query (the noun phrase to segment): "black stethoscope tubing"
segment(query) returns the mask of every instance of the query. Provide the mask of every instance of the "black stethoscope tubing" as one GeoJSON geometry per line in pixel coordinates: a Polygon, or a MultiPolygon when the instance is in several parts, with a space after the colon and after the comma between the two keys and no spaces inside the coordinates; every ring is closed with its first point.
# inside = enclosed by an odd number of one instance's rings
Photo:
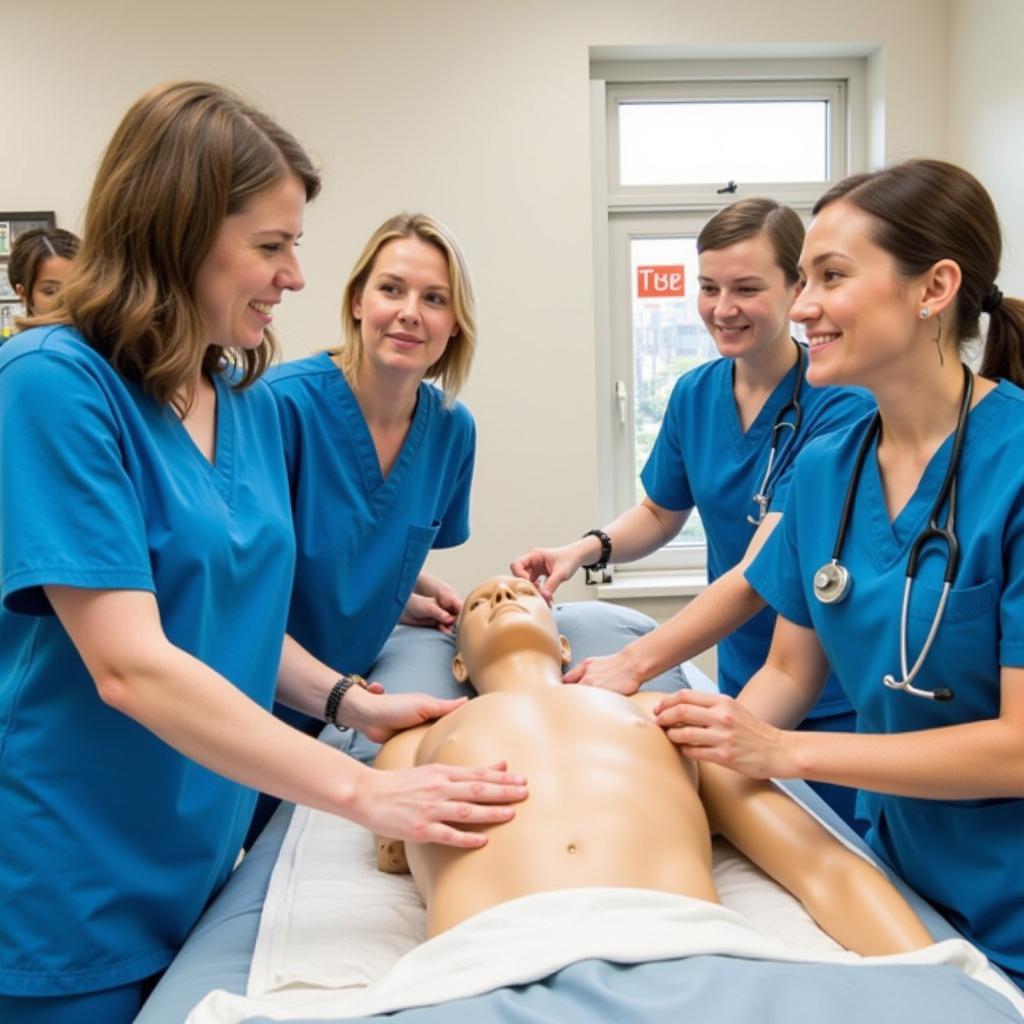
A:
{"type": "MultiPolygon", "coordinates": [[[[956,475],[959,467],[973,392],[973,373],[963,364],[964,383],[950,459],[927,525],[914,541],[908,556],[900,625],[900,650],[903,678],[898,680],[888,673],[883,679],[885,686],[938,701],[947,701],[953,698],[953,690],[940,688],[933,691],[918,689],[912,685],[934,641],[959,564],[960,548],[955,532],[956,494],[956,475]],[[926,640],[912,668],[908,667],[907,638],[910,590],[924,545],[930,540],[938,540],[946,544],[947,552],[942,594],[926,640]],[[944,504],[947,511],[943,523],[939,526],[939,516],[944,504]]],[[[840,561],[861,473],[866,456],[881,428],[881,414],[876,413],[868,427],[857,453],[851,478],[845,497],[830,561],[815,574],[813,588],[816,598],[824,604],[840,603],[847,596],[851,582],[850,574],[840,561]]]]}
{"type": "Polygon", "coordinates": [[[803,346],[793,338],[798,354],[796,373],[793,390],[789,399],[777,412],[772,428],[768,459],[764,476],[760,487],[751,500],[758,505],[759,511],[757,518],[748,514],[746,518],[751,525],[758,526],[764,520],[771,497],[769,486],[772,482],[772,474],[779,448],[779,434],[786,429],[791,430],[791,444],[794,443],[802,422],[802,408],[799,397],[805,377],[806,354],[803,346]],[[792,413],[792,421],[786,418],[792,413]]]}

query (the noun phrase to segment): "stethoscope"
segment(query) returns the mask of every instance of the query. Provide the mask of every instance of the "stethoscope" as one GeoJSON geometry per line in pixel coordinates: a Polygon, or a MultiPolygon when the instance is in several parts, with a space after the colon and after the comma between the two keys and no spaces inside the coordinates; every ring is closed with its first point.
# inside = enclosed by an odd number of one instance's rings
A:
{"type": "Polygon", "coordinates": [[[802,419],[802,408],[799,401],[799,396],[804,377],[804,366],[806,358],[804,347],[794,340],[798,354],[796,375],[792,394],[789,400],[779,409],[772,427],[769,453],[765,473],[758,491],[751,499],[758,507],[757,517],[747,514],[747,522],[758,527],[766,517],[771,498],[772,473],[779,447],[780,433],[787,429],[791,430],[791,444],[795,441],[802,419]],[[792,413],[792,421],[786,418],[792,413]]]}
{"type": "MultiPolygon", "coordinates": [[[[940,702],[953,700],[954,691],[944,687],[931,690],[917,688],[913,684],[931,649],[944,613],[949,593],[958,567],[960,548],[954,531],[956,502],[956,477],[966,430],[967,416],[972,399],[974,379],[970,369],[963,365],[964,384],[949,464],[927,526],[915,540],[908,558],[900,621],[900,659],[902,678],[898,679],[887,673],[882,679],[886,687],[940,702]],[[908,671],[908,618],[912,583],[916,573],[920,554],[925,544],[932,538],[946,543],[947,553],[943,587],[934,617],[922,648],[912,667],[908,671]],[[943,525],[939,525],[938,516],[949,498],[943,525]]],[[[814,596],[825,605],[842,602],[849,592],[852,580],[849,570],[839,562],[844,544],[861,471],[867,453],[881,429],[881,416],[876,412],[860,445],[844,501],[831,560],[814,574],[813,585],[814,596]]]]}

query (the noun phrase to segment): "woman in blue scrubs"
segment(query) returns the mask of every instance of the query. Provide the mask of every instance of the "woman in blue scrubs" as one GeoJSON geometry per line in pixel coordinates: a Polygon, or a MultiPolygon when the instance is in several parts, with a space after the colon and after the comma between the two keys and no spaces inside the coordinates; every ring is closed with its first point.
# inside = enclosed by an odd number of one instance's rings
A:
{"type": "MultiPolygon", "coordinates": [[[[296,572],[288,621],[289,634],[319,659],[361,676],[368,674],[396,622],[447,629],[462,608],[455,589],[422,570],[430,549],[457,546],[469,537],[469,501],[475,451],[475,426],[470,412],[455,398],[469,371],[475,347],[476,315],[469,275],[460,247],[447,228],[427,215],[402,213],[385,221],[367,241],[344,288],[342,310],[344,344],[338,349],[286,364],[267,373],[281,415],[297,544],[296,572]]],[[[323,722],[277,707],[279,716],[307,732],[320,731],[323,722]]],[[[276,801],[261,798],[249,836],[250,843],[268,819],[276,801]]]]}
{"type": "MultiPolygon", "coordinates": [[[[722,358],[706,363],[681,377],[673,390],[656,443],[641,476],[648,497],[607,526],[561,548],[532,550],[512,563],[511,572],[535,582],[546,576],[541,590],[550,601],[557,587],[586,563],[629,562],[647,555],[675,539],[694,506],[699,509],[707,538],[709,587],[669,621],[612,656],[584,660],[566,676],[566,681],[632,693],[644,682],[717,643],[718,685],[722,692],[735,696],[767,655],[775,615],[742,576],[745,567],[779,523],[796,455],[812,438],[848,427],[872,407],[864,393],[808,387],[802,378],[807,362],[806,351],[790,337],[790,310],[798,291],[797,261],[805,232],[796,212],[767,198],[737,201],[713,217],[699,233],[699,313],[722,358]]],[[[852,711],[837,682],[833,680],[807,715],[806,727],[822,731],[853,729],[852,711]]],[[[821,786],[821,794],[848,822],[854,819],[854,792],[835,786],[821,786]]]]}
{"type": "Polygon", "coordinates": [[[806,283],[792,314],[807,327],[813,384],[860,385],[876,395],[879,418],[810,445],[799,458],[782,523],[746,574],[749,581],[779,614],[768,662],[735,703],[714,695],[678,694],[663,702],[659,719],[687,755],[728,765],[753,777],[799,777],[860,787],[872,847],[1020,985],[1024,980],[1024,514],[1024,302],[1004,297],[996,285],[1001,250],[999,222],[987,192],[967,171],[939,161],[917,160],[844,180],[817,202],[800,263],[806,283]],[[820,693],[828,659],[857,712],[858,733],[824,736],[790,730],[820,693]],[[947,543],[929,533],[912,567],[910,553],[933,519],[942,530],[951,503],[960,559],[949,562],[947,543]],[[960,349],[978,334],[983,312],[989,321],[980,376],[964,373],[960,349]],[[833,560],[850,576],[846,595],[835,601],[840,573],[833,560]],[[941,603],[948,564],[952,569],[947,599],[941,603]],[[906,622],[900,621],[912,568],[906,622]],[[838,527],[848,504],[847,529],[838,527]]]}
{"type": "Polygon", "coordinates": [[[521,781],[501,771],[456,772],[433,765],[404,775],[375,771],[284,726],[268,712],[276,691],[300,709],[315,710],[333,694],[336,719],[378,738],[458,704],[354,689],[284,636],[295,550],[279,421],[271,393],[258,378],[273,353],[271,318],[284,293],[304,285],[295,250],[306,202],[318,192],[319,178],[299,143],[270,119],[217,86],[179,82],[149,91],[130,109],[107,147],[88,206],[84,244],[55,308],[0,351],[0,870],[0,1019],[22,1023],[132,1020],[153,977],[166,966],[234,864],[259,788],[358,820],[372,829],[479,847],[482,836],[454,830],[446,821],[499,822],[512,814],[504,804],[523,795],[521,781]]]}

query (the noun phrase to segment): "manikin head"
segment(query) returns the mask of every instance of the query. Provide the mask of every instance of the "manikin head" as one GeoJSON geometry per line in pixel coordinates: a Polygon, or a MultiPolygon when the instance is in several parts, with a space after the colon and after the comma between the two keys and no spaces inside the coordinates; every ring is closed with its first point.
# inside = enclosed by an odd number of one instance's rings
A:
{"type": "Polygon", "coordinates": [[[479,693],[490,687],[487,680],[488,669],[500,663],[508,665],[529,663],[547,666],[560,678],[562,668],[570,661],[569,641],[559,634],[552,610],[533,584],[525,580],[509,576],[494,576],[475,587],[465,600],[457,627],[457,653],[453,661],[453,674],[461,684],[471,679],[479,693]]]}

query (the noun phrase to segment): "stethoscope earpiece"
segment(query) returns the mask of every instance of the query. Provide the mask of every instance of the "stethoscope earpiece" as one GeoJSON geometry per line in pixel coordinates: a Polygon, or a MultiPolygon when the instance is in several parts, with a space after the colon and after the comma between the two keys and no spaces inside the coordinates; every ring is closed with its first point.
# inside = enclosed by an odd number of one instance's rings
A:
{"type": "Polygon", "coordinates": [[[843,601],[849,592],[851,580],[849,571],[841,564],[836,561],[831,561],[816,572],[813,581],[813,587],[816,598],[823,604],[835,604],[843,601]]]}

